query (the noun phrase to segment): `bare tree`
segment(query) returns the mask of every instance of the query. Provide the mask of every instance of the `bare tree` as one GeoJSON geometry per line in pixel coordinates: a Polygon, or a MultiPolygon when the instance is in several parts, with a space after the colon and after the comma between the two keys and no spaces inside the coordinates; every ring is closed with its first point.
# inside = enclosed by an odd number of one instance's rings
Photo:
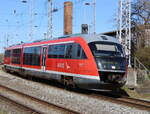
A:
{"type": "Polygon", "coordinates": [[[150,0],[136,0],[132,5],[132,27],[134,28],[133,30],[135,38],[134,40],[136,41],[138,49],[139,48],[143,47],[145,46],[145,42],[147,35],[145,32],[147,32],[146,29],[150,29],[149,26],[150,28],[150,0]]]}
{"type": "Polygon", "coordinates": [[[134,43],[131,45],[134,47],[132,52],[133,52],[133,56],[134,55],[147,67],[150,71],[150,0],[136,0],[132,5],[132,32],[134,37],[133,38],[134,43]]]}

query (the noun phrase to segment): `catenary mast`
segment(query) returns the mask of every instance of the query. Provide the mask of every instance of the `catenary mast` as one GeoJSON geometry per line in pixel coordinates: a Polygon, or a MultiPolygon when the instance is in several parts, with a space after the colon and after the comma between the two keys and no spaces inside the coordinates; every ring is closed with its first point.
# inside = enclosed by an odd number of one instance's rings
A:
{"type": "Polygon", "coordinates": [[[47,39],[52,38],[53,37],[52,33],[53,35],[52,26],[53,28],[52,23],[52,8],[53,4],[52,0],[48,0],[48,26],[47,35],[47,39]]]}
{"type": "Polygon", "coordinates": [[[118,26],[117,37],[122,45],[123,45],[125,52],[126,55],[128,59],[128,67],[131,67],[131,0],[119,0],[119,8],[118,13],[117,24],[118,26]]]}

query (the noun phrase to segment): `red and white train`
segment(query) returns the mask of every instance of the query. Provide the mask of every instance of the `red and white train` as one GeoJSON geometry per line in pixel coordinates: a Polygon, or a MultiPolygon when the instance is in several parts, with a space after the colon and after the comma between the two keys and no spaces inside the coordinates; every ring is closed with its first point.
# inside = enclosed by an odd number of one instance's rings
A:
{"type": "Polygon", "coordinates": [[[81,88],[94,89],[107,89],[118,88],[124,85],[126,81],[126,70],[127,68],[125,56],[122,47],[116,38],[111,37],[104,35],[88,35],[81,34],[77,35],[69,35],[62,37],[56,38],[52,40],[45,40],[37,41],[30,43],[25,43],[17,45],[11,46],[5,49],[4,63],[4,67],[6,71],[17,72],[25,76],[33,76],[47,79],[56,80],[68,86],[76,86],[81,88]]]}

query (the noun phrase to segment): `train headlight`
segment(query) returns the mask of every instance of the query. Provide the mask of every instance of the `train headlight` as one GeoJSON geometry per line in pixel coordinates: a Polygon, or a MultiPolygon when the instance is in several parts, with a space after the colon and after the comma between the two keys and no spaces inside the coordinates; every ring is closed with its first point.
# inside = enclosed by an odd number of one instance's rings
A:
{"type": "Polygon", "coordinates": [[[111,66],[112,69],[116,69],[116,66],[111,66]]]}
{"type": "Polygon", "coordinates": [[[98,61],[98,67],[101,68],[102,68],[102,65],[100,61],[98,61]]]}

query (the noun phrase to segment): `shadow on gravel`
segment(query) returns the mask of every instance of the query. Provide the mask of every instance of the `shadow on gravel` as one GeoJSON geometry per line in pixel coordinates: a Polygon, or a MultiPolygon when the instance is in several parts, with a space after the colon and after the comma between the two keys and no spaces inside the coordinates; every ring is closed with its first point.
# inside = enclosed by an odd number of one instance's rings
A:
{"type": "Polygon", "coordinates": [[[97,94],[98,94],[110,97],[117,98],[121,98],[123,96],[127,96],[128,97],[129,96],[126,91],[125,91],[121,89],[117,90],[119,91],[115,91],[101,92],[97,92],[97,94]]]}
{"type": "Polygon", "coordinates": [[[35,77],[29,76],[30,77],[25,77],[17,73],[10,73],[12,74],[23,79],[29,80],[37,82],[48,85],[62,89],[65,89],[69,91],[78,93],[88,95],[93,95],[93,94],[97,95],[101,95],[115,98],[120,98],[122,96],[130,96],[122,89],[118,89],[115,91],[108,91],[94,90],[90,90],[78,88],[74,88],[70,89],[67,88],[62,84],[54,80],[49,80],[35,77]]]}

